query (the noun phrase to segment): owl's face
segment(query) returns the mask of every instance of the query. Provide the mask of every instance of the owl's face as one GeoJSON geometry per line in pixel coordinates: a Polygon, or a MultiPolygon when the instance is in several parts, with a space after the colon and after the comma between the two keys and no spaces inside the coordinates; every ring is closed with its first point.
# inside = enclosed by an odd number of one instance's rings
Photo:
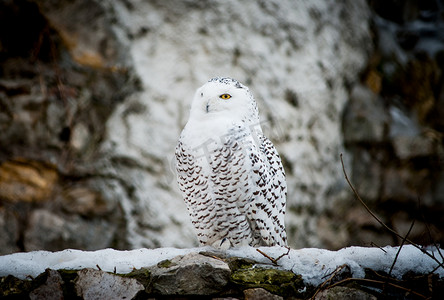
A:
{"type": "Polygon", "coordinates": [[[248,88],[232,78],[213,78],[197,90],[191,108],[191,117],[204,119],[220,117],[232,119],[244,120],[248,119],[257,118],[257,107],[254,99],[248,88]]]}

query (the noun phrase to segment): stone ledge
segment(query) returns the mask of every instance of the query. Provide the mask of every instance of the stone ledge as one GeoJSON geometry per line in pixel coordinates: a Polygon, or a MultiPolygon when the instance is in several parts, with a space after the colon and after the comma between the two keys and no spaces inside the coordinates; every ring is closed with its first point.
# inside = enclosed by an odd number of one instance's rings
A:
{"type": "Polygon", "coordinates": [[[301,275],[272,264],[241,257],[230,257],[225,253],[213,252],[193,252],[163,260],[152,266],[137,269],[125,274],[103,271],[98,264],[97,269],[85,268],[74,270],[61,269],[57,270],[49,269],[35,278],[20,279],[11,275],[0,278],[0,297],[8,299],[116,299],[192,299],[197,298],[218,299],[307,299],[314,296],[314,299],[329,299],[329,297],[344,299],[377,299],[383,296],[398,297],[404,295],[424,295],[433,299],[444,293],[444,280],[437,274],[418,275],[412,270],[406,273],[401,280],[392,278],[382,273],[369,269],[365,269],[365,278],[352,278],[351,268],[345,264],[334,270],[325,269],[325,281],[316,287],[304,281],[301,275]]]}

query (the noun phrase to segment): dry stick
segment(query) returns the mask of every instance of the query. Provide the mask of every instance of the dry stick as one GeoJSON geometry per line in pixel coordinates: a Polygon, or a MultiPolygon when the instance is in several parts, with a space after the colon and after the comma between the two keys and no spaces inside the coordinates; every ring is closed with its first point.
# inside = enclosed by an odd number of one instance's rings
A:
{"type": "Polygon", "coordinates": [[[289,254],[290,250],[290,247],[284,247],[287,248],[287,252],[279,256],[279,257],[275,259],[271,257],[259,249],[256,249],[256,251],[260,253],[265,257],[269,259],[274,265],[278,265],[278,261],[283,257],[289,254]]]}
{"type": "Polygon", "coordinates": [[[347,278],[345,279],[340,281],[329,286],[328,289],[329,289],[347,282],[350,281],[357,281],[373,283],[381,284],[382,285],[387,284],[391,286],[405,291],[413,294],[424,299],[427,299],[427,297],[414,291],[414,290],[406,288],[402,286],[395,284],[389,282],[376,280],[361,278],[347,278]]]}
{"type": "Polygon", "coordinates": [[[430,228],[427,222],[425,222],[426,227],[429,233],[430,239],[432,242],[435,248],[443,261],[444,261],[444,257],[438,245],[432,238],[430,232],[430,228]]]}
{"type": "Polygon", "coordinates": [[[260,253],[265,257],[269,259],[273,264],[278,265],[277,260],[271,257],[259,249],[256,249],[256,251],[260,253]]]}
{"type": "Polygon", "coordinates": [[[387,253],[387,251],[382,248],[382,247],[378,245],[373,242],[371,242],[370,245],[371,245],[378,248],[384,252],[387,253]]]}
{"type": "MultiPolygon", "coordinates": [[[[402,236],[397,232],[389,227],[376,216],[365,203],[361,198],[354,187],[350,181],[346,172],[342,156],[343,156],[341,152],[340,156],[343,172],[346,180],[348,184],[352,190],[355,196],[364,207],[371,216],[382,226],[387,230],[395,235],[400,238],[403,239],[404,237],[402,236]]],[[[406,241],[411,244],[425,254],[434,260],[438,265],[444,269],[444,264],[440,262],[440,261],[427,251],[423,250],[422,247],[417,244],[406,238],[405,241],[406,241]]]]}
{"type": "Polygon", "coordinates": [[[372,269],[369,269],[369,271],[372,271],[374,276],[376,276],[383,279],[387,282],[387,280],[398,281],[396,282],[401,282],[403,281],[392,277],[390,277],[387,275],[381,274],[376,271],[372,269]]]}
{"type": "Polygon", "coordinates": [[[421,209],[421,200],[418,196],[419,209],[421,213],[421,216],[427,229],[427,231],[430,241],[435,247],[438,253],[441,257],[441,258],[444,262],[444,257],[439,247],[433,238],[431,234],[431,230],[429,225],[425,218],[423,213],[421,209]]]}
{"type": "Polygon", "coordinates": [[[414,219],[407,233],[403,239],[399,248],[396,254],[393,262],[390,269],[388,274],[389,276],[390,277],[395,264],[398,258],[400,252],[403,246],[415,223],[415,221],[414,219]]]}
{"type": "MultiPolygon", "coordinates": [[[[338,272],[347,266],[348,265],[344,264],[339,266],[332,272],[332,273],[330,277],[322,283],[316,291],[315,294],[309,299],[311,300],[315,299],[316,295],[323,290],[325,285],[333,280],[334,276],[336,276],[338,272]]],[[[327,287],[329,288],[333,286],[334,285],[327,287]]]]}
{"type": "Polygon", "coordinates": [[[435,273],[435,271],[436,271],[442,266],[438,265],[430,272],[429,273],[428,275],[435,273]]]}
{"type": "Polygon", "coordinates": [[[285,253],[281,255],[277,258],[275,259],[276,263],[278,261],[283,257],[289,254],[290,250],[290,247],[284,247],[287,248],[287,253],[285,253]]]}

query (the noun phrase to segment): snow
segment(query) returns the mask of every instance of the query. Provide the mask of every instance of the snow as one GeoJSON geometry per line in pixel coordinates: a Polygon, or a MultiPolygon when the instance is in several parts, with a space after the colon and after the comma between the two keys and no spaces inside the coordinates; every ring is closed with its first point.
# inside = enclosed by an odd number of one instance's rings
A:
{"type": "MultiPolygon", "coordinates": [[[[12,275],[22,279],[38,276],[48,268],[53,269],[76,269],[89,268],[100,269],[107,272],[116,272],[120,274],[128,273],[135,269],[152,266],[164,260],[173,258],[179,255],[183,255],[205,251],[217,251],[209,247],[183,249],[173,248],[141,249],[126,251],[107,249],[94,251],[68,250],[56,252],[38,251],[0,256],[0,276],[12,275]]],[[[387,246],[383,248],[350,247],[335,251],[312,248],[308,248],[296,250],[292,249],[278,261],[280,267],[298,274],[301,274],[306,284],[319,285],[334,271],[340,266],[345,264],[349,266],[354,278],[364,278],[366,268],[378,271],[389,272],[399,248],[387,246]]],[[[427,274],[433,271],[444,278],[444,268],[437,268],[437,262],[412,245],[402,247],[391,274],[397,278],[401,278],[406,272],[411,271],[421,274],[427,274]]],[[[231,257],[240,257],[253,259],[259,263],[270,265],[270,260],[264,256],[252,247],[243,247],[241,248],[227,250],[226,254],[231,257]]],[[[288,249],[280,247],[263,247],[259,249],[271,257],[276,258],[287,253],[288,249]]],[[[443,259],[436,248],[431,248],[426,250],[442,263],[443,259]]],[[[443,254],[444,250],[440,250],[443,254]]]]}

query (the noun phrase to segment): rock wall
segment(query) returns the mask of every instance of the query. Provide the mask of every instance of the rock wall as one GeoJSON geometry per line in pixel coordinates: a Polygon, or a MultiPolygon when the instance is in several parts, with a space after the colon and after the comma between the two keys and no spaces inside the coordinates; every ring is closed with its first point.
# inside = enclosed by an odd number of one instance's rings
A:
{"type": "Polygon", "coordinates": [[[364,2],[323,3],[263,2],[252,4],[238,4],[219,0],[210,6],[192,5],[188,2],[170,4],[162,2],[140,3],[129,5],[117,5],[113,2],[105,6],[116,19],[113,29],[127,46],[134,64],[134,72],[140,80],[144,91],[119,105],[108,122],[108,134],[103,146],[114,158],[135,161],[134,165],[145,166],[155,172],[146,172],[132,166],[126,173],[137,185],[137,192],[129,198],[122,194],[121,199],[132,209],[141,212],[134,216],[132,244],[136,246],[146,245],[146,236],[162,245],[184,239],[183,227],[171,227],[171,220],[177,220],[177,224],[189,224],[185,211],[176,187],[172,155],[177,137],[187,119],[190,102],[195,89],[211,77],[224,74],[237,78],[249,86],[258,100],[264,129],[276,144],[285,164],[289,189],[287,225],[292,246],[321,245],[317,235],[317,217],[328,205],[325,198],[337,198],[340,193],[336,187],[342,183],[337,162],[341,148],[340,124],[341,110],[347,98],[345,83],[353,81],[364,64],[371,45],[367,24],[368,12],[364,2]],[[152,221],[162,228],[162,242],[158,232],[152,232],[152,221]],[[351,31],[348,24],[360,24],[351,31]]]}
{"type": "Polygon", "coordinates": [[[318,286],[307,284],[301,275],[272,264],[266,264],[240,257],[227,257],[220,253],[201,252],[177,256],[171,259],[164,260],[151,267],[136,269],[126,275],[102,271],[99,265],[95,268],[84,268],[76,270],[56,270],[48,269],[36,278],[20,279],[13,276],[0,277],[0,296],[11,299],[90,299],[216,299],[276,300],[281,299],[403,299],[417,298],[440,299],[444,290],[444,280],[437,274],[428,274],[405,273],[401,279],[370,269],[366,270],[365,278],[353,278],[350,267],[344,264],[325,276],[325,281],[318,286]]]}
{"type": "Polygon", "coordinates": [[[321,217],[329,207],[344,199],[344,184],[339,163],[339,153],[343,152],[341,128],[341,112],[348,98],[348,87],[358,79],[358,74],[365,66],[372,48],[369,26],[370,13],[365,1],[314,1],[299,3],[292,1],[263,1],[248,3],[229,1],[202,2],[198,1],[87,1],[54,2],[18,0],[1,2],[1,10],[0,139],[0,211],[1,253],[41,249],[56,250],[67,248],[96,249],[107,247],[128,248],[167,246],[186,247],[197,243],[175,181],[173,154],[176,141],[186,119],[194,90],[215,75],[232,76],[249,86],[259,103],[263,129],[276,145],[284,162],[289,187],[287,225],[290,244],[295,247],[331,245],[338,238],[324,234],[321,217]]]}
{"type": "Polygon", "coordinates": [[[0,2],[1,61],[0,86],[0,212],[0,253],[43,249],[56,250],[68,247],[90,249],[95,249],[112,246],[119,248],[130,247],[125,238],[125,216],[117,195],[113,191],[119,179],[103,179],[107,176],[94,165],[104,154],[99,152],[106,128],[106,123],[115,105],[137,89],[137,84],[123,67],[116,67],[119,54],[116,40],[110,38],[110,31],[105,38],[98,33],[106,34],[103,9],[94,3],[78,2],[56,5],[19,0],[0,2]],[[93,52],[81,45],[88,44],[85,31],[104,51],[93,52]],[[87,29],[78,24],[89,24],[93,29],[87,29]]]}
{"type": "Polygon", "coordinates": [[[345,165],[362,198],[392,227],[405,235],[414,219],[416,223],[408,237],[420,243],[444,242],[443,139],[443,15],[444,5],[442,0],[400,3],[392,1],[314,1],[299,3],[292,1],[259,1],[255,3],[228,1],[92,1],[79,0],[56,3],[45,1],[6,1],[0,3],[0,223],[0,254],[41,249],[54,250],[77,248],[90,250],[111,247],[120,249],[165,246],[188,247],[197,243],[175,182],[173,154],[177,138],[187,119],[190,102],[195,89],[213,76],[223,75],[235,77],[250,87],[259,104],[263,129],[276,145],[284,162],[289,188],[286,220],[290,245],[294,247],[324,247],[337,249],[346,245],[395,244],[401,242],[391,235],[382,233],[378,224],[354,200],[343,177],[338,154],[344,153],[345,165]]]}
{"type": "MultiPolygon", "coordinates": [[[[361,75],[361,83],[352,88],[350,98],[344,113],[343,124],[344,141],[351,159],[349,170],[353,174],[352,179],[362,197],[380,217],[383,221],[403,235],[407,234],[411,225],[415,222],[409,235],[410,239],[425,245],[444,242],[444,192],[443,188],[444,156],[443,140],[444,62],[444,1],[407,2],[387,1],[371,1],[373,12],[372,25],[376,47],[365,72],[361,75]]],[[[400,239],[388,233],[381,233],[381,226],[356,203],[349,206],[339,224],[347,233],[348,244],[367,244],[374,243],[378,245],[394,244],[401,243],[400,239]]]]}
{"type": "Polygon", "coordinates": [[[305,3],[290,1],[260,1],[256,3],[181,1],[74,1],[57,3],[35,0],[7,1],[0,2],[0,194],[0,254],[41,249],[54,250],[73,248],[91,250],[109,247],[120,249],[167,246],[186,247],[196,245],[196,239],[176,185],[173,156],[176,140],[187,119],[190,102],[195,89],[213,76],[233,76],[249,86],[258,101],[263,129],[276,145],[283,160],[288,182],[287,230],[291,247],[321,247],[337,249],[347,245],[398,244],[401,240],[388,233],[383,233],[380,226],[354,199],[343,178],[339,154],[344,153],[345,165],[361,196],[384,222],[404,235],[415,220],[409,238],[421,244],[444,243],[443,136],[444,4],[442,0],[399,3],[395,1],[312,1],[305,3]]]}

